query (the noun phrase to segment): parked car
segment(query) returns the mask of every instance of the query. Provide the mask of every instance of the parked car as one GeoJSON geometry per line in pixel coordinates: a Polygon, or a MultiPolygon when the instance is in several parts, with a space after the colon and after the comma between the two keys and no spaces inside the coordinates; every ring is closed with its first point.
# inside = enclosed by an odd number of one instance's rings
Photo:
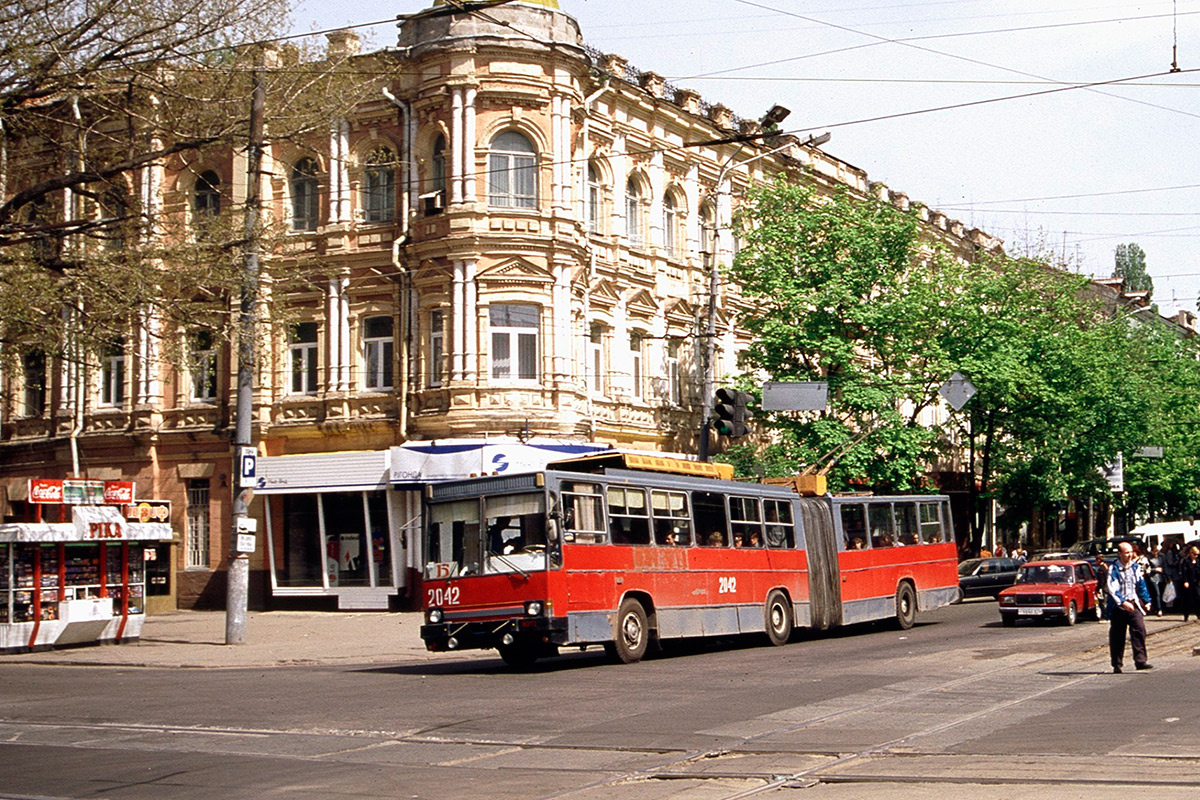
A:
{"type": "Polygon", "coordinates": [[[1116,560],[1119,543],[1128,542],[1136,544],[1144,554],[1146,550],[1145,542],[1139,537],[1133,536],[1120,536],[1107,539],[1094,539],[1084,540],[1071,545],[1068,549],[1071,558],[1084,559],[1091,561],[1094,566],[1098,558],[1103,558],[1108,561],[1116,560]]]}
{"type": "Polygon", "coordinates": [[[1013,586],[1000,592],[998,600],[1002,623],[1006,626],[1013,626],[1020,617],[1037,620],[1056,619],[1073,626],[1080,615],[1090,613],[1096,620],[1101,617],[1096,594],[1097,577],[1091,561],[1083,559],[1030,562],[1021,566],[1013,586]]]}
{"type": "Polygon", "coordinates": [[[990,596],[995,597],[1003,589],[1012,585],[1015,581],[1019,565],[1014,558],[992,558],[969,559],[960,563],[958,569],[960,589],[964,598],[990,596]]]}

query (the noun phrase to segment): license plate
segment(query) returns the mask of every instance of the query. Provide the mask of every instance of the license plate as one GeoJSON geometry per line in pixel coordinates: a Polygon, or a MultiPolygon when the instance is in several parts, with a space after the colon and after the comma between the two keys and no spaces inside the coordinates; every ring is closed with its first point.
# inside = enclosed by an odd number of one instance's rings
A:
{"type": "Polygon", "coordinates": [[[1018,615],[1025,616],[1038,616],[1042,615],[1042,609],[1038,608],[1019,608],[1018,611],[1018,615]]]}

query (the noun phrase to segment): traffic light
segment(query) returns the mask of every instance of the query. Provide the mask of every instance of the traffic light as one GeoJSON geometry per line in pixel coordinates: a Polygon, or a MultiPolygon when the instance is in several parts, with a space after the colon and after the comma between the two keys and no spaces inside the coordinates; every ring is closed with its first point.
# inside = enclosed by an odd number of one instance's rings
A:
{"type": "Polygon", "coordinates": [[[749,417],[747,407],[752,398],[749,393],[737,391],[732,389],[721,388],[716,393],[713,424],[715,429],[719,434],[735,438],[748,434],[747,421],[749,417]]]}

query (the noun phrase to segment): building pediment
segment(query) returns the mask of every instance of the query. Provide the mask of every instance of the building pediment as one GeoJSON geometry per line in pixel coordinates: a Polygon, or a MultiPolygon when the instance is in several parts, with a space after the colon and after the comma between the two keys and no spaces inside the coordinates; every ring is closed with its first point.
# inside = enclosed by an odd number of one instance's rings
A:
{"type": "Polygon", "coordinates": [[[626,302],[626,306],[629,311],[640,315],[652,316],[658,313],[659,309],[659,304],[653,296],[646,289],[634,289],[627,297],[626,302]]]}
{"type": "Polygon", "coordinates": [[[521,258],[513,258],[480,271],[477,276],[477,280],[482,282],[522,284],[535,284],[539,285],[553,283],[555,278],[548,270],[529,261],[521,258]]]}
{"type": "Polygon", "coordinates": [[[612,282],[606,279],[602,279],[593,284],[590,288],[590,299],[593,304],[612,307],[616,305],[620,302],[621,298],[620,294],[612,282]]]}
{"type": "Polygon", "coordinates": [[[696,310],[694,306],[685,299],[679,298],[667,302],[664,312],[668,320],[673,322],[690,323],[696,319],[696,310]]]}

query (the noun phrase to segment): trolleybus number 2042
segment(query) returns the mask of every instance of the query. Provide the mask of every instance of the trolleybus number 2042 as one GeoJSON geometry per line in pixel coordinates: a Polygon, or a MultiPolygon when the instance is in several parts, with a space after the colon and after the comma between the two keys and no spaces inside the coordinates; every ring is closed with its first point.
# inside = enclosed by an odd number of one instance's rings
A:
{"type": "Polygon", "coordinates": [[[892,617],[903,629],[912,626],[917,610],[928,610],[959,600],[954,538],[946,496],[801,496],[790,488],[605,466],[589,468],[560,463],[533,474],[479,478],[434,485],[426,492],[423,640],[431,651],[495,648],[509,664],[526,665],[565,646],[600,645],[626,664],[640,660],[655,640],[764,632],[774,644],[786,644],[796,626],[820,629],[892,617]]]}

